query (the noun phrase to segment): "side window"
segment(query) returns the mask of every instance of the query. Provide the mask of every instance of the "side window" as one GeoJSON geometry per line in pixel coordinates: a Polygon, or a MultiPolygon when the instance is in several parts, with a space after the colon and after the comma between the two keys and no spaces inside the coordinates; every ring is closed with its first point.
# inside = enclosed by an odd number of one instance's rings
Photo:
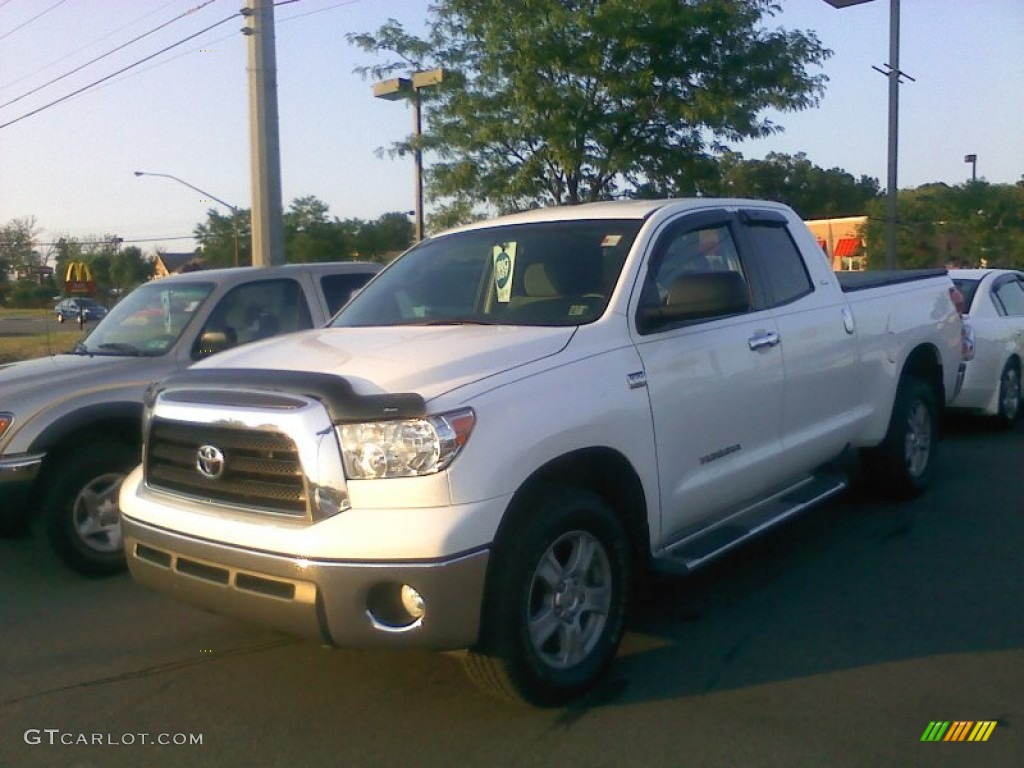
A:
{"type": "Polygon", "coordinates": [[[328,306],[328,312],[332,317],[373,275],[365,273],[344,273],[342,274],[324,275],[321,279],[321,287],[328,306]]]}
{"type": "Polygon", "coordinates": [[[300,285],[292,279],[255,281],[235,287],[223,296],[208,318],[193,352],[193,357],[202,357],[234,346],[312,327],[312,321],[307,302],[300,285]]]}
{"type": "Polygon", "coordinates": [[[748,281],[729,222],[718,219],[702,224],[684,220],[661,236],[655,248],[641,293],[638,328],[642,334],[666,328],[746,312],[752,307],[748,281]]]}
{"type": "Polygon", "coordinates": [[[1012,280],[1004,283],[998,287],[995,292],[999,304],[1002,308],[1005,314],[1009,316],[1024,316],[1024,288],[1018,280],[1012,280]]]}
{"type": "Polygon", "coordinates": [[[807,273],[803,258],[783,222],[756,222],[748,223],[746,230],[753,243],[758,260],[761,276],[765,283],[772,306],[784,305],[813,292],[813,285],[807,273]]]}

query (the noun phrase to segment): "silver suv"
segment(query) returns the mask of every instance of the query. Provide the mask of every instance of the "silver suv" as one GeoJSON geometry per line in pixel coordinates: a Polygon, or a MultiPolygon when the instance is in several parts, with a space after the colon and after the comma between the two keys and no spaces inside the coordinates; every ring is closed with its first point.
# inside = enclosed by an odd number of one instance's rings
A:
{"type": "Polygon", "coordinates": [[[336,262],[261,268],[250,267],[193,272],[152,281],[127,294],[70,352],[0,366],[0,537],[24,533],[33,512],[40,512],[52,545],[65,563],[86,575],[104,575],[124,569],[117,491],[125,474],[140,462],[142,397],[148,386],[197,361],[228,348],[295,331],[321,326],[382,267],[374,263],[336,262]]]}

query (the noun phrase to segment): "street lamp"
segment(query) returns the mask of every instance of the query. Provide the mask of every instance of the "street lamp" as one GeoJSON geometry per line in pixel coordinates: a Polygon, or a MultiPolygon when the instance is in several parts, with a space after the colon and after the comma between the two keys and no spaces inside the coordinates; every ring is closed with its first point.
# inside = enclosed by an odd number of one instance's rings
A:
{"type": "Polygon", "coordinates": [[[964,162],[972,164],[972,174],[971,179],[972,183],[975,183],[977,179],[976,174],[977,154],[969,154],[964,157],[964,162]]]}
{"type": "MultiPolygon", "coordinates": [[[[899,34],[900,0],[890,0],[890,42],[889,62],[884,70],[878,67],[872,67],[889,78],[888,131],[886,242],[886,269],[894,269],[896,260],[897,185],[898,133],[899,93],[900,76],[904,76],[913,81],[912,77],[901,72],[899,68],[899,34]]],[[[870,0],[824,0],[831,6],[839,9],[872,1],[870,0]]]]}
{"type": "Polygon", "coordinates": [[[435,86],[442,82],[444,74],[443,68],[436,69],[413,72],[409,78],[400,77],[378,82],[373,85],[373,96],[384,100],[395,101],[411,96],[413,106],[415,211],[414,236],[416,243],[423,239],[423,191],[421,138],[422,134],[421,111],[421,98],[420,91],[425,88],[435,86]]]}
{"type": "Polygon", "coordinates": [[[134,171],[135,177],[147,176],[168,178],[177,182],[217,202],[231,210],[232,214],[234,257],[234,265],[238,267],[239,251],[239,237],[238,226],[236,218],[241,209],[209,193],[178,177],[169,174],[138,171],[134,171]]]}

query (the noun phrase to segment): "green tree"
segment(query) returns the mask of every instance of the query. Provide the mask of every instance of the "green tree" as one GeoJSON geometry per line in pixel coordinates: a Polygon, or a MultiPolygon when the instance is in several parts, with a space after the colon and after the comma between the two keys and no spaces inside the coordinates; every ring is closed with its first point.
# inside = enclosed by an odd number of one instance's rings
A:
{"type": "MultiPolygon", "coordinates": [[[[295,198],[282,218],[286,263],[301,263],[359,259],[383,260],[387,255],[408,248],[412,240],[412,225],[407,216],[401,213],[388,213],[373,221],[354,219],[341,220],[330,216],[328,205],[314,196],[295,198]]],[[[193,233],[202,244],[202,254],[207,266],[229,266],[233,264],[234,242],[234,225],[238,225],[240,236],[240,264],[251,264],[248,219],[248,211],[241,211],[233,218],[223,216],[214,209],[209,209],[206,221],[197,225],[193,233]]]]}
{"type": "MultiPolygon", "coordinates": [[[[764,25],[780,8],[773,0],[473,0],[439,0],[432,7],[427,39],[412,37],[393,19],[373,33],[348,35],[349,40],[366,51],[391,57],[384,63],[356,70],[376,78],[439,65],[447,70],[441,86],[422,90],[428,125],[421,144],[440,158],[428,170],[428,187],[432,198],[444,202],[446,217],[455,212],[471,218],[481,203],[503,212],[549,204],[572,204],[621,196],[692,194],[715,175],[714,154],[725,149],[725,142],[770,135],[782,129],[763,115],[766,109],[801,110],[816,104],[827,78],[807,71],[831,55],[812,32],[790,31],[764,25]]],[[[398,155],[414,150],[412,138],[391,147],[398,155]]]]}
{"type": "Polygon", "coordinates": [[[705,184],[701,190],[703,194],[731,197],[747,197],[780,201],[789,205],[804,219],[812,219],[864,215],[868,201],[878,198],[880,191],[878,179],[866,176],[856,177],[840,168],[824,169],[813,164],[804,153],[789,155],[782,153],[771,153],[761,160],[746,160],[739,152],[724,152],[721,159],[718,178],[705,184]]]}
{"type": "MultiPolygon", "coordinates": [[[[955,186],[935,183],[900,191],[898,197],[897,266],[904,268],[958,265],[1024,268],[1024,186],[977,181],[955,186]]],[[[884,252],[885,200],[880,198],[868,204],[867,249],[875,266],[884,252]]]]}
{"type": "Polygon", "coordinates": [[[125,292],[149,279],[153,273],[153,266],[152,262],[144,258],[142,251],[138,247],[128,246],[118,250],[111,256],[110,275],[113,287],[125,292]]]}
{"type": "Polygon", "coordinates": [[[12,219],[0,228],[0,280],[7,281],[8,272],[38,264],[38,254],[35,248],[35,241],[39,231],[34,215],[12,219]]]}
{"type": "Polygon", "coordinates": [[[201,244],[196,254],[202,256],[207,267],[247,266],[252,264],[250,221],[250,212],[246,209],[238,209],[228,216],[223,215],[217,209],[211,208],[207,211],[207,221],[197,224],[192,233],[201,244]]]}

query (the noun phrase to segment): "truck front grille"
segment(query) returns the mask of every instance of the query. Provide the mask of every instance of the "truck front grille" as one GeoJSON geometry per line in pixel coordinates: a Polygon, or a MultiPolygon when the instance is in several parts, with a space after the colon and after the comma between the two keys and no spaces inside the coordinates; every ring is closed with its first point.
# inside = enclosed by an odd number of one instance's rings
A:
{"type": "Polygon", "coordinates": [[[185,495],[205,501],[255,508],[260,511],[302,517],[308,514],[308,491],[296,444],[287,436],[280,433],[189,423],[156,418],[151,423],[145,464],[146,482],[149,487],[185,495]],[[205,476],[200,468],[200,451],[205,448],[211,454],[220,457],[215,463],[216,477],[205,476]]]}

